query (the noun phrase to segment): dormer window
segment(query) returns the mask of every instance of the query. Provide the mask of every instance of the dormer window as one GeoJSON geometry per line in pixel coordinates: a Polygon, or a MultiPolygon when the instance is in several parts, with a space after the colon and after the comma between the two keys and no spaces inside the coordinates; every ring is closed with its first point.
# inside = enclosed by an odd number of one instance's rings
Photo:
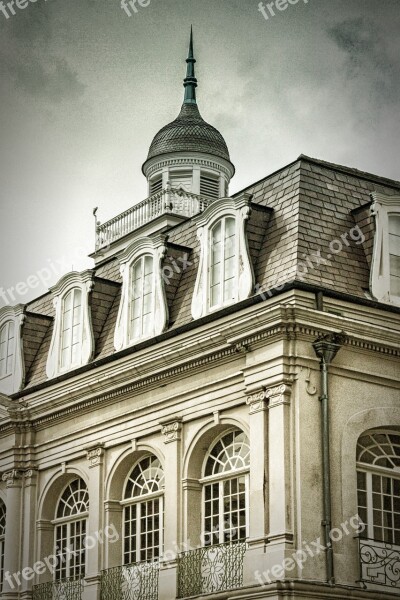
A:
{"type": "Polygon", "coordinates": [[[393,214],[389,215],[389,251],[390,273],[390,294],[391,296],[400,298],[400,213],[398,214],[393,214]]]}
{"type": "Polygon", "coordinates": [[[198,225],[197,233],[201,246],[200,260],[192,303],[192,316],[196,319],[206,314],[247,298],[251,294],[253,287],[253,271],[249,255],[245,227],[250,211],[250,195],[244,194],[234,199],[227,198],[211,204],[204,212],[193,219],[198,225]]]}
{"type": "Polygon", "coordinates": [[[371,268],[371,293],[378,301],[387,302],[400,306],[400,196],[387,196],[382,194],[374,193],[372,197],[374,201],[371,208],[371,212],[375,219],[375,232],[373,256],[371,268]]]}
{"type": "Polygon", "coordinates": [[[68,369],[80,364],[82,347],[82,291],[78,288],[74,288],[65,295],[62,301],[62,330],[61,357],[61,369],[68,369]]]}
{"type": "Polygon", "coordinates": [[[235,284],[237,280],[238,272],[238,262],[236,259],[236,225],[235,218],[231,217],[226,217],[219,220],[212,228],[210,234],[211,249],[210,258],[210,282],[209,305],[210,310],[231,303],[235,300],[235,284]]]}
{"type": "Polygon", "coordinates": [[[154,336],[161,334],[167,326],[168,315],[166,299],[162,276],[162,260],[166,251],[165,242],[165,236],[155,235],[151,237],[145,237],[135,240],[124,252],[121,256],[120,268],[123,281],[122,293],[114,338],[114,346],[117,351],[154,336]]]}
{"type": "Polygon", "coordinates": [[[0,392],[9,395],[18,392],[22,387],[24,380],[24,363],[22,341],[22,328],[24,317],[24,309],[23,305],[18,305],[14,307],[3,307],[0,311],[0,392]]]}
{"type": "Polygon", "coordinates": [[[152,326],[152,321],[154,310],[154,290],[155,286],[154,277],[153,256],[146,254],[139,258],[132,264],[130,277],[131,281],[130,306],[130,326],[129,337],[133,340],[151,336],[152,326]]]}
{"type": "Polygon", "coordinates": [[[12,374],[13,370],[15,353],[15,327],[13,321],[8,321],[0,328],[0,378],[12,374]]]}
{"type": "Polygon", "coordinates": [[[51,290],[54,296],[55,316],[53,332],[46,368],[48,379],[85,365],[91,360],[94,349],[94,343],[89,302],[89,297],[93,284],[92,279],[93,275],[92,271],[86,271],[82,273],[70,273],[63,277],[51,290]]]}

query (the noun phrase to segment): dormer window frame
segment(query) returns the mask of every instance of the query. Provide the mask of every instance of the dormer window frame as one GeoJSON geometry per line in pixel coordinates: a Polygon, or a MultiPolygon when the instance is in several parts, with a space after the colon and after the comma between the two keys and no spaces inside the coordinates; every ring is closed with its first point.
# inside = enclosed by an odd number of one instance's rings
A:
{"type": "Polygon", "coordinates": [[[55,310],[55,317],[52,338],[46,366],[47,377],[50,379],[84,366],[90,362],[94,352],[94,341],[91,318],[90,301],[90,293],[93,287],[93,270],[88,270],[81,273],[73,272],[66,275],[54,286],[50,290],[53,295],[53,302],[55,310]],[[72,309],[69,316],[70,326],[64,330],[66,319],[66,301],[72,294],[72,309]],[[74,324],[75,316],[75,298],[78,291],[80,295],[79,316],[78,323],[74,324]],[[77,335],[81,349],[74,359],[73,350],[75,335],[74,329],[78,331],[77,335]],[[67,348],[71,355],[71,360],[64,362],[63,353],[67,348]],[[65,332],[69,332],[67,336],[71,343],[67,346],[63,346],[65,339],[65,332]]]}
{"type": "MultiPolygon", "coordinates": [[[[254,286],[254,274],[249,252],[246,230],[246,223],[249,217],[251,209],[251,194],[243,193],[239,197],[221,199],[210,204],[204,212],[193,219],[197,225],[197,236],[200,242],[200,259],[192,302],[192,317],[196,319],[248,298],[252,293],[254,286]],[[235,270],[234,295],[231,299],[227,299],[217,304],[211,302],[212,258],[212,234],[219,222],[226,222],[226,218],[233,218],[235,222],[234,249],[235,270]]],[[[222,286],[225,282],[225,276],[221,281],[222,286]]]]}
{"type": "Polygon", "coordinates": [[[394,294],[391,290],[390,244],[389,225],[389,221],[392,216],[400,217],[400,195],[387,195],[375,192],[371,194],[373,202],[371,209],[371,214],[375,219],[375,234],[370,279],[370,287],[371,293],[378,301],[392,304],[396,306],[400,306],[400,296],[394,294]]]}
{"type": "Polygon", "coordinates": [[[0,374],[0,392],[6,395],[10,395],[18,392],[23,388],[25,372],[22,335],[22,328],[24,320],[24,306],[20,304],[14,307],[7,306],[0,309],[0,337],[3,332],[7,331],[7,339],[5,344],[6,358],[6,369],[4,373],[0,374]],[[10,339],[9,330],[12,326],[13,329],[12,350],[9,345],[10,339]],[[11,366],[8,364],[11,357],[11,366]]]}
{"type": "MultiPolygon", "coordinates": [[[[168,308],[162,273],[162,262],[166,252],[165,236],[160,233],[153,236],[140,238],[134,241],[123,253],[120,258],[120,270],[122,277],[122,290],[114,337],[114,346],[116,351],[132,346],[142,341],[161,334],[166,329],[168,322],[168,308]],[[133,303],[132,292],[133,283],[132,279],[133,269],[139,261],[143,261],[141,266],[145,265],[145,258],[149,256],[153,259],[151,280],[152,294],[152,311],[151,328],[143,331],[143,321],[141,327],[141,335],[132,335],[131,321],[132,301],[133,303]]],[[[139,306],[142,314],[144,299],[143,292],[139,306]]]]}

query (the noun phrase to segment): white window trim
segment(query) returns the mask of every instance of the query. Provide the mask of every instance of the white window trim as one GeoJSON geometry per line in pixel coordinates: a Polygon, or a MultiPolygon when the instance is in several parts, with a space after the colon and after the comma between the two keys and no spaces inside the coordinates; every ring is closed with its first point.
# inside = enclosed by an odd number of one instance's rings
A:
{"type": "Polygon", "coordinates": [[[389,196],[378,193],[371,194],[373,201],[371,208],[371,213],[375,220],[375,233],[374,244],[371,268],[370,283],[371,294],[380,302],[385,302],[400,306],[400,296],[395,296],[390,294],[390,271],[389,248],[389,215],[400,215],[400,196],[389,196]]]}
{"type": "Polygon", "coordinates": [[[162,277],[162,261],[166,251],[165,240],[165,236],[158,234],[151,237],[144,237],[134,241],[122,254],[120,260],[120,269],[123,281],[122,288],[122,294],[117,319],[114,337],[114,345],[116,352],[141,341],[159,335],[166,329],[168,321],[168,309],[164,285],[162,277]],[[152,256],[153,260],[154,302],[154,311],[153,326],[151,330],[147,335],[134,339],[130,339],[130,310],[131,272],[131,268],[138,258],[146,254],[152,256]]]}
{"type": "Polygon", "coordinates": [[[46,368],[46,374],[49,379],[88,364],[93,355],[94,349],[94,340],[91,319],[91,313],[89,303],[89,295],[93,287],[93,271],[88,270],[81,273],[73,272],[66,275],[53,287],[49,290],[53,293],[53,302],[55,309],[55,317],[53,333],[46,368]],[[81,339],[82,348],[80,357],[80,361],[75,364],[64,367],[61,366],[61,343],[63,315],[62,314],[63,302],[68,293],[75,288],[80,289],[82,306],[81,339]]]}
{"type": "Polygon", "coordinates": [[[251,195],[245,193],[236,198],[227,198],[214,201],[204,212],[193,219],[197,225],[197,236],[200,242],[200,259],[191,307],[193,319],[197,319],[234,303],[248,298],[252,293],[254,286],[254,275],[248,247],[246,231],[246,223],[250,213],[251,195]],[[210,307],[209,295],[210,291],[210,264],[211,254],[210,249],[211,231],[218,221],[225,217],[234,217],[236,225],[235,235],[237,280],[235,285],[236,295],[233,300],[217,306],[210,307]]]}
{"type": "Polygon", "coordinates": [[[19,392],[24,385],[25,371],[23,350],[22,329],[24,321],[24,306],[20,304],[14,307],[4,307],[0,309],[0,330],[8,323],[13,323],[14,327],[14,342],[13,365],[10,373],[0,377],[0,392],[8,395],[19,392]]]}

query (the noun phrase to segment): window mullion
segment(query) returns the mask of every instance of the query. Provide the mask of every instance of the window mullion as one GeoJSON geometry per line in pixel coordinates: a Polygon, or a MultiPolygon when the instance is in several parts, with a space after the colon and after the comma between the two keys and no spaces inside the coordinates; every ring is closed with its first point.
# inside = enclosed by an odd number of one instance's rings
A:
{"type": "Polygon", "coordinates": [[[143,503],[139,502],[135,505],[136,507],[136,561],[134,562],[140,562],[141,540],[141,512],[142,504],[143,503]]]}
{"type": "Polygon", "coordinates": [[[367,533],[369,538],[373,538],[374,527],[373,518],[373,506],[372,483],[372,473],[367,471],[366,476],[366,482],[367,504],[367,513],[368,529],[367,533]]]}
{"type": "Polygon", "coordinates": [[[145,257],[144,255],[141,259],[141,276],[142,274],[141,283],[141,296],[139,306],[140,304],[140,326],[141,336],[145,335],[144,334],[144,305],[145,283],[145,257]]]}
{"type": "Polygon", "coordinates": [[[224,487],[224,481],[220,481],[219,484],[219,534],[218,538],[219,540],[219,544],[224,543],[224,490],[223,485],[224,487]]]}

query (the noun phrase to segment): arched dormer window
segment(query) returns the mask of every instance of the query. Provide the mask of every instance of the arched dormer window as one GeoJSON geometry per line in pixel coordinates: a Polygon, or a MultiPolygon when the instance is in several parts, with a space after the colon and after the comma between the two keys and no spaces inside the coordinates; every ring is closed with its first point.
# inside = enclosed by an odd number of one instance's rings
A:
{"type": "Polygon", "coordinates": [[[117,351],[154,336],[161,334],[167,325],[168,315],[161,265],[166,250],[165,243],[165,237],[161,235],[156,235],[151,237],[145,237],[134,241],[123,253],[120,260],[120,266],[123,282],[121,300],[117,320],[114,338],[114,346],[117,351]]]}
{"type": "Polygon", "coordinates": [[[160,462],[153,454],[140,460],[134,467],[126,482],[123,501],[124,511],[124,543],[123,550],[124,566],[140,562],[148,562],[159,558],[162,552],[163,536],[163,509],[164,475],[160,462]]]}
{"type": "Polygon", "coordinates": [[[379,301],[388,302],[395,305],[400,306],[400,196],[387,196],[382,194],[372,193],[373,203],[371,207],[371,212],[375,219],[375,230],[373,256],[371,265],[370,286],[372,295],[379,301]]]}
{"type": "Polygon", "coordinates": [[[213,444],[207,456],[204,467],[203,484],[203,511],[204,517],[203,532],[204,546],[242,540],[247,537],[248,487],[248,481],[250,461],[250,449],[249,442],[245,434],[238,429],[224,435],[213,444]]]}
{"type": "Polygon", "coordinates": [[[57,285],[50,289],[54,297],[54,304],[56,313],[53,332],[47,364],[47,377],[51,378],[63,373],[82,366],[89,362],[93,354],[94,344],[89,303],[89,295],[93,285],[92,276],[92,271],[86,271],[82,273],[70,273],[63,277],[57,285]]]}
{"type": "Polygon", "coordinates": [[[135,261],[130,268],[131,270],[130,277],[131,285],[129,305],[130,320],[129,327],[129,341],[132,342],[139,339],[149,337],[152,332],[152,321],[154,310],[154,295],[155,286],[154,257],[148,254],[144,254],[135,261]]]}
{"type": "Polygon", "coordinates": [[[253,272],[249,254],[245,228],[246,222],[250,213],[250,195],[244,194],[234,199],[229,198],[220,200],[211,204],[204,212],[193,219],[197,224],[198,228],[197,233],[201,245],[199,266],[192,302],[192,316],[196,319],[209,313],[249,297],[253,289],[253,272]]]}
{"type": "Polygon", "coordinates": [[[3,584],[4,574],[4,555],[5,543],[6,521],[6,507],[4,502],[0,499],[0,592],[1,594],[3,584]]]}
{"type": "Polygon", "coordinates": [[[89,508],[89,496],[86,484],[81,478],[77,478],[66,486],[60,498],[57,506],[55,523],[55,554],[57,557],[57,563],[55,569],[55,580],[58,581],[66,579],[81,579],[85,576],[86,558],[86,550],[85,545],[87,520],[89,508]]]}
{"type": "Polygon", "coordinates": [[[15,352],[15,326],[13,321],[8,321],[0,328],[0,377],[4,377],[10,375],[13,371],[15,352]]]}
{"type": "Polygon", "coordinates": [[[0,392],[8,395],[20,391],[23,384],[24,376],[24,366],[22,340],[22,328],[24,317],[24,308],[21,304],[15,307],[5,307],[0,310],[0,392]]]}
{"type": "Polygon", "coordinates": [[[400,545],[400,434],[381,431],[371,431],[360,437],[357,447],[357,479],[358,501],[358,513],[365,526],[364,535],[376,541],[400,545]]]}

